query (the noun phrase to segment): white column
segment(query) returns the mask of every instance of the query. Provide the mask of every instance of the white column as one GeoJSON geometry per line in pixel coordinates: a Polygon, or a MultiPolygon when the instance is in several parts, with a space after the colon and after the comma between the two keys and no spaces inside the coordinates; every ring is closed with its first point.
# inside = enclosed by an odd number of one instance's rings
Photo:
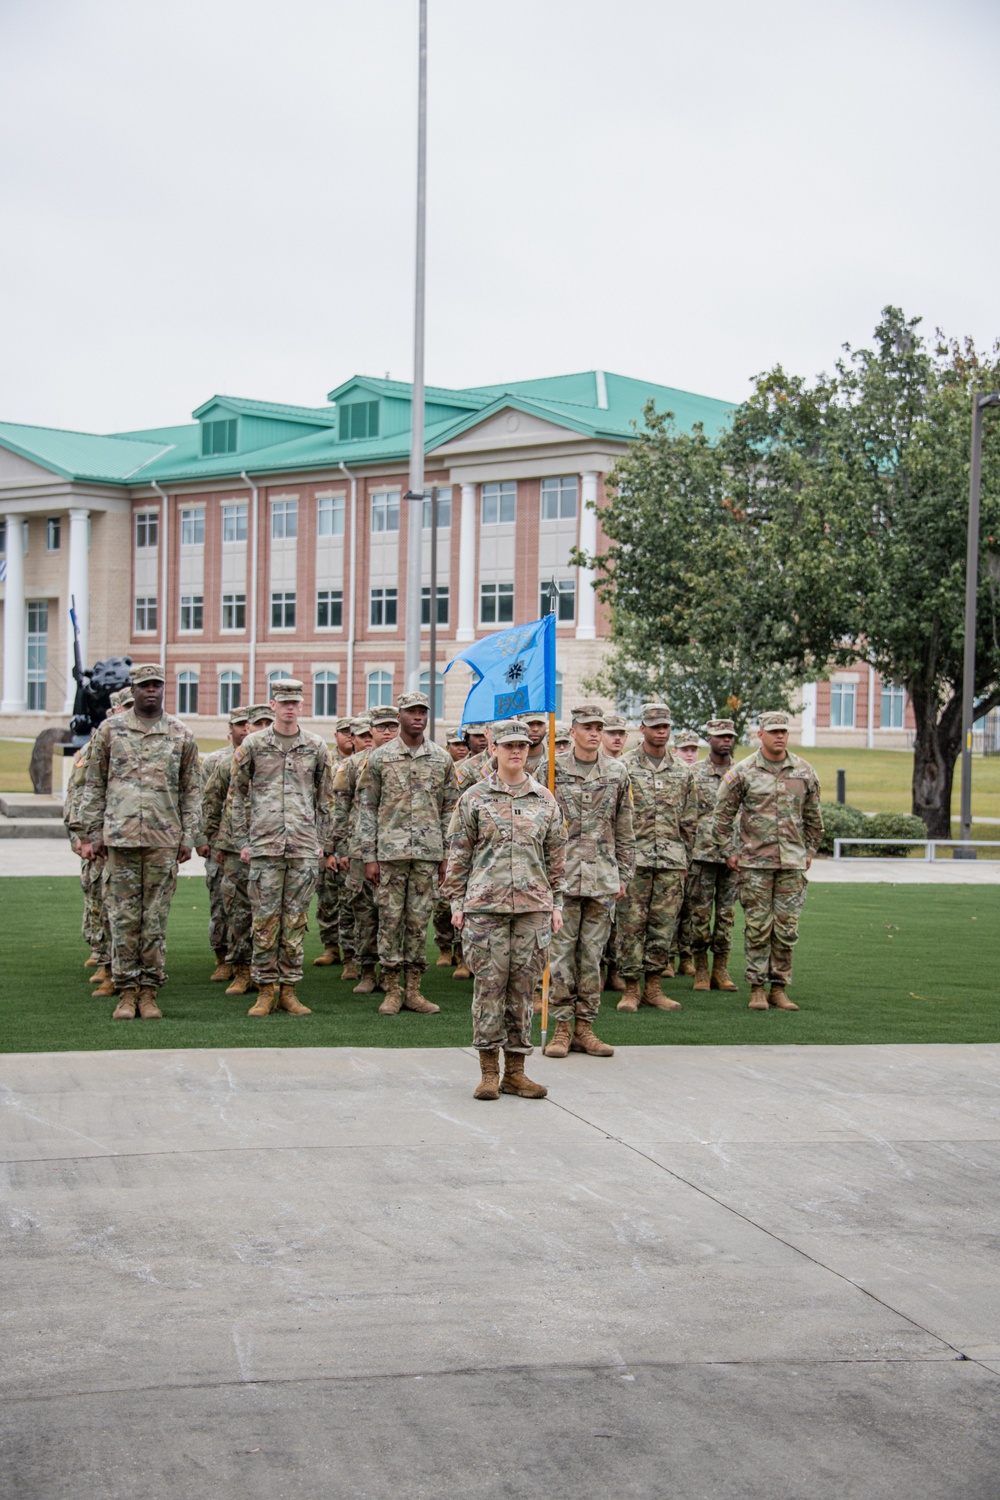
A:
{"type": "Polygon", "coordinates": [[[475,639],[475,598],[477,530],[476,525],[476,484],[461,483],[462,501],[460,543],[458,619],[456,637],[457,641],[471,641],[475,639]]]}
{"type": "MultiPolygon", "coordinates": [[[[582,473],[581,499],[580,538],[579,544],[582,551],[593,556],[597,546],[597,515],[596,511],[598,476],[596,470],[582,473]]],[[[596,596],[594,590],[595,573],[593,569],[579,568],[578,573],[578,589],[576,638],[582,640],[593,640],[596,636],[596,596]]]]}
{"type": "Polygon", "coordinates": [[[867,748],[874,748],[875,741],[874,734],[875,673],[874,665],[869,664],[868,669],[867,723],[867,731],[866,740],[867,748]]]}
{"type": "Polygon", "coordinates": [[[24,571],[24,515],[6,513],[6,587],[4,608],[3,695],[0,705],[0,713],[22,713],[26,708],[26,617],[24,571]]]}
{"type": "Polygon", "coordinates": [[[74,600],[80,636],[81,663],[85,668],[88,664],[89,590],[88,509],[70,508],[69,513],[69,540],[65,627],[67,648],[66,691],[64,711],[71,714],[74,706],[76,686],[73,676],[74,658],[74,639],[69,610],[74,600]]]}
{"type": "Polygon", "coordinates": [[[801,731],[801,746],[808,747],[816,745],[817,722],[817,685],[815,681],[802,685],[801,731]]]}

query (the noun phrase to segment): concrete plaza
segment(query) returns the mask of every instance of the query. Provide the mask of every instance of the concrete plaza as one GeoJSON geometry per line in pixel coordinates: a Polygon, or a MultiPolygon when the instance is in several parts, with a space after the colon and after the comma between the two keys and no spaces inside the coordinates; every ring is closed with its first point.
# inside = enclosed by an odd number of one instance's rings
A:
{"type": "Polygon", "coordinates": [[[0,1492],[22,1500],[324,1497],[663,1497],[712,1500],[931,1500],[954,1491],[972,1500],[1000,1496],[1000,1172],[1000,1046],[625,1048],[613,1060],[532,1058],[530,1072],[551,1087],[548,1101],[474,1102],[475,1058],[467,1051],[283,1049],[11,1055],[0,1058],[3,1161],[0,1492]]]}

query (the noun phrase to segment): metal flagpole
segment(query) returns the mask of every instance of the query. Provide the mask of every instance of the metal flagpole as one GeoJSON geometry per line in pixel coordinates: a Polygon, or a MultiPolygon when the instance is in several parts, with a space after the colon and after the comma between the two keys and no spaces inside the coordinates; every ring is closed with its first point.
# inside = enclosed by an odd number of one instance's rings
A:
{"type": "Polygon", "coordinates": [[[962,702],[962,766],[960,812],[960,838],[963,844],[953,852],[955,858],[975,858],[975,852],[968,846],[972,830],[971,794],[972,790],[972,755],[975,689],[976,633],[979,560],[981,467],[982,458],[983,416],[984,408],[1000,404],[1000,392],[973,396],[973,417],[970,462],[970,492],[967,536],[966,591],[962,702]]]}
{"type": "Polygon", "coordinates": [[[437,645],[436,597],[437,593],[437,537],[438,515],[438,487],[433,485],[430,496],[431,542],[430,547],[430,586],[429,631],[429,738],[433,742],[436,732],[436,667],[437,645]]]}
{"type": "Polygon", "coordinates": [[[422,523],[424,488],[424,342],[425,296],[426,187],[427,51],[427,0],[419,0],[417,197],[414,340],[414,365],[411,408],[411,444],[408,499],[406,626],[404,665],[404,684],[406,692],[419,690],[422,568],[422,523]]]}

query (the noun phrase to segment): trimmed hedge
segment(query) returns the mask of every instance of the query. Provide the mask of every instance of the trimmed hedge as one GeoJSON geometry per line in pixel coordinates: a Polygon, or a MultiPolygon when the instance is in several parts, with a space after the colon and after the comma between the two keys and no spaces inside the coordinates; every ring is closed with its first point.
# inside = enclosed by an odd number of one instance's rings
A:
{"type": "MultiPolygon", "coordinates": [[[[876,838],[922,839],[927,837],[927,829],[922,819],[914,815],[896,812],[881,812],[866,820],[867,827],[862,832],[876,838]]],[[[856,851],[868,857],[904,857],[912,852],[913,846],[904,844],[888,844],[869,847],[857,846],[856,851]]]]}
{"type": "Polygon", "coordinates": [[[860,837],[870,832],[871,820],[859,809],[849,805],[836,802],[821,802],[821,809],[824,825],[824,834],[818,852],[832,855],[834,851],[834,839],[860,837]]]}

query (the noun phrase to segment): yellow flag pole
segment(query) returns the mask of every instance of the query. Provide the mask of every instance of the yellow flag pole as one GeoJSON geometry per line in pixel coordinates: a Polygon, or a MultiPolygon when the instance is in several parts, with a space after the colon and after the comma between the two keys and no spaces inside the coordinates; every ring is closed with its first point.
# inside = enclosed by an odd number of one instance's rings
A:
{"type": "MultiPolygon", "coordinates": [[[[548,1007],[550,983],[550,967],[547,961],[542,980],[541,1027],[541,1043],[543,1051],[546,1043],[548,1024],[548,1007]]],[[[555,713],[549,713],[548,766],[548,789],[554,793],[555,779],[555,713]]]]}

